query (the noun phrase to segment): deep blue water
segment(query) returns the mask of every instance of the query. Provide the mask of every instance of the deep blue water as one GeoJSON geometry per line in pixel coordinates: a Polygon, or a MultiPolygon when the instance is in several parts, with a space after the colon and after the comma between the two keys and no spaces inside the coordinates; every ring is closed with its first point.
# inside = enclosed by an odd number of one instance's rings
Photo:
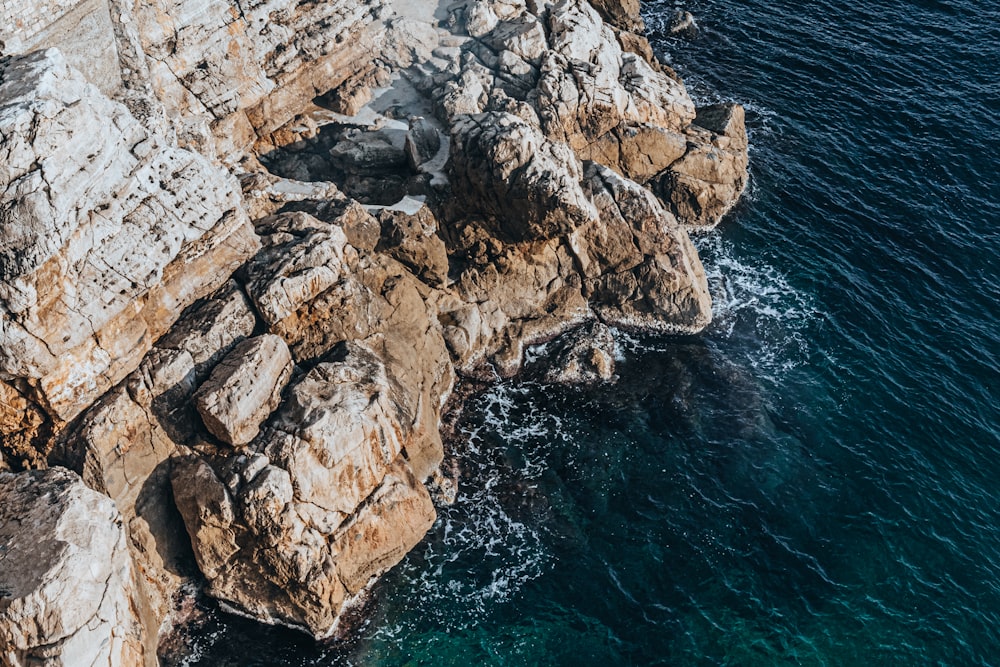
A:
{"type": "Polygon", "coordinates": [[[865,3],[693,0],[684,4],[702,26],[698,40],[678,42],[657,34],[674,3],[652,2],[644,5],[656,46],[682,74],[697,101],[737,100],[749,109],[752,183],[747,198],[716,231],[696,238],[716,296],[716,320],[707,334],[691,340],[625,339],[616,386],[583,391],[551,389],[520,380],[499,385],[471,403],[462,421],[469,442],[458,454],[464,477],[460,495],[419,548],[377,586],[370,619],[350,646],[317,646],[293,633],[266,629],[216,613],[188,648],[191,665],[1000,665],[1000,194],[1000,2],[871,0],[865,3]]]}

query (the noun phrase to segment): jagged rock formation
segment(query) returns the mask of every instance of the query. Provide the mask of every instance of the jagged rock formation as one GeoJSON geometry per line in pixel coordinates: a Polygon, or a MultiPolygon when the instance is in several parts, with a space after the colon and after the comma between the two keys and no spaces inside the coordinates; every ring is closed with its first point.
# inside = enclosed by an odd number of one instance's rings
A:
{"type": "Polygon", "coordinates": [[[613,327],[696,334],[711,321],[706,277],[685,229],[713,225],[735,202],[746,183],[746,141],[742,109],[732,104],[697,110],[677,77],[653,57],[635,2],[486,0],[445,3],[176,0],[132,6],[119,0],[86,0],[82,12],[111,11],[110,43],[99,72],[75,71],[56,50],[0,59],[0,468],[67,463],[120,510],[135,584],[120,585],[133,604],[129,621],[152,643],[169,625],[171,599],[195,562],[210,594],[263,621],[288,624],[324,638],[336,631],[342,611],[421,539],[436,515],[425,482],[442,478],[441,410],[458,376],[487,378],[518,373],[526,346],[546,341],[584,323],[597,322],[588,334],[565,342],[549,381],[587,383],[614,379],[613,327]]]}
{"type": "Polygon", "coordinates": [[[259,245],[242,207],[235,179],[202,156],[171,145],[142,126],[125,107],[108,99],[67,65],[58,51],[50,50],[0,62],[0,182],[6,185],[0,200],[0,317],[0,372],[6,396],[27,407],[20,421],[15,414],[0,427],[14,442],[9,448],[31,460],[33,451],[46,453],[37,435],[68,422],[134,369],[154,341],[166,332],[186,305],[216,289],[259,245]]]}
{"type": "Polygon", "coordinates": [[[155,656],[134,613],[138,601],[122,518],[111,499],[88,488],[77,475],[62,468],[18,474],[0,473],[0,661],[11,667],[27,667],[31,665],[106,665],[124,667],[155,663],[155,656]]]}

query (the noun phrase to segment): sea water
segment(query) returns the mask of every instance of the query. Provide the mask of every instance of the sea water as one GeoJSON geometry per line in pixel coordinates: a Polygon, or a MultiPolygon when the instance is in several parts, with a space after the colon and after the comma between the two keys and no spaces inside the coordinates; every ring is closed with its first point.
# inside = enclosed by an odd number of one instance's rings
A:
{"type": "Polygon", "coordinates": [[[862,3],[777,0],[689,0],[701,32],[693,41],[667,37],[674,2],[646,2],[644,12],[656,50],[682,75],[698,104],[729,100],[745,104],[751,144],[751,183],[746,198],[716,230],[696,237],[716,303],[713,325],[690,340],[620,336],[617,384],[580,390],[545,387],[525,379],[501,383],[470,402],[459,425],[464,437],[455,454],[462,475],[460,493],[423,542],[376,587],[366,620],[349,643],[318,645],[294,632],[263,628],[213,610],[176,662],[204,665],[1000,665],[1000,63],[1000,3],[965,0],[872,0],[862,3]]]}

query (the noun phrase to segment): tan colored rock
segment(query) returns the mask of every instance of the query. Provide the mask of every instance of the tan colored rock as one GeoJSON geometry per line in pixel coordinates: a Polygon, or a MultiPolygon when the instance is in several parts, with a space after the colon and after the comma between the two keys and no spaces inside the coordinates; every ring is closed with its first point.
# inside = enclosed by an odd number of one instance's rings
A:
{"type": "Polygon", "coordinates": [[[74,417],[138,365],[153,341],[167,330],[187,304],[216,289],[257,246],[232,177],[197,154],[173,148],[144,129],[123,106],[108,99],[69,68],[56,50],[3,61],[0,97],[0,182],[7,187],[0,201],[4,233],[0,249],[0,377],[8,381],[22,378],[32,386],[34,405],[44,405],[49,419],[57,425],[74,417]]]}
{"type": "Polygon", "coordinates": [[[607,22],[616,27],[626,31],[641,33],[644,29],[644,22],[641,16],[639,0],[589,0],[593,6],[607,22]]]}
{"type": "Polygon", "coordinates": [[[0,661],[12,667],[27,667],[31,665],[108,665],[114,667],[157,664],[155,654],[135,613],[140,603],[121,516],[110,499],[86,487],[77,475],[59,467],[44,471],[15,474],[0,472],[0,661]]]}
{"type": "Polygon", "coordinates": [[[656,187],[661,198],[682,224],[700,227],[712,227],[735,205],[745,188],[748,177],[747,141],[743,107],[737,104],[721,104],[701,109],[695,123],[687,130],[688,146],[686,154],[658,177],[656,187]]]}
{"type": "Polygon", "coordinates": [[[283,339],[270,333],[242,341],[214,369],[210,377],[198,389],[194,396],[195,404],[207,429],[220,440],[232,446],[242,446],[253,440],[260,431],[260,426],[281,401],[281,394],[293,371],[291,355],[283,339]]]}
{"type": "Polygon", "coordinates": [[[332,633],[346,602],[399,560],[421,538],[435,518],[428,493],[401,455],[413,429],[397,420],[402,411],[395,398],[398,393],[375,351],[355,343],[348,343],[323,360],[293,386],[266,433],[245,456],[212,461],[193,454],[174,467],[173,484],[199,563],[208,580],[210,593],[265,621],[299,627],[321,638],[332,633]]]}
{"type": "Polygon", "coordinates": [[[245,295],[237,283],[231,280],[218,293],[203,301],[191,312],[186,314],[156,345],[160,349],[184,350],[191,354],[199,381],[205,379],[211,370],[231,348],[252,335],[257,324],[257,320],[245,295]]]}
{"type": "Polygon", "coordinates": [[[173,599],[190,567],[186,565],[190,548],[181,520],[171,500],[170,461],[181,448],[199,443],[204,436],[192,398],[200,379],[245,336],[253,332],[256,322],[239,289],[233,283],[191,309],[144,359],[141,366],[83,415],[76,430],[67,439],[65,459],[81,467],[86,484],[112,497],[125,518],[131,553],[149,604],[139,608],[143,623],[152,637],[169,623],[173,599]]]}
{"type": "Polygon", "coordinates": [[[451,158],[452,180],[456,189],[465,192],[469,202],[478,210],[494,218],[488,221],[493,232],[500,238],[515,241],[547,239],[567,233],[596,217],[596,211],[580,187],[582,172],[579,160],[565,145],[549,141],[535,128],[516,116],[504,113],[488,113],[459,118],[452,129],[451,158]]]}
{"type": "Polygon", "coordinates": [[[143,361],[139,368],[87,412],[70,439],[70,460],[78,459],[84,481],[90,487],[112,498],[122,514],[127,531],[129,548],[146,602],[137,609],[144,626],[154,642],[171,609],[173,596],[179,588],[189,547],[177,537],[183,533],[176,512],[169,501],[169,460],[178,447],[191,439],[190,425],[198,423],[197,415],[191,407],[191,397],[196,386],[194,360],[185,350],[153,350],[143,361]]]}
{"type": "Polygon", "coordinates": [[[711,300],[703,267],[686,233],[648,190],[595,163],[588,165],[588,187],[601,214],[601,223],[579,228],[571,238],[571,247],[585,276],[589,298],[600,319],[610,325],[672,333],[697,333],[711,321],[711,300]]]}
{"type": "Polygon", "coordinates": [[[376,0],[299,3],[293,0],[242,3],[235,0],[174,0],[167,5],[140,3],[128,8],[147,58],[154,89],[162,102],[183,144],[235,161],[257,141],[288,122],[315,97],[352,80],[364,86],[364,74],[373,68],[372,54],[378,50],[380,19],[389,12],[385,2],[376,0]]]}
{"type": "Polygon", "coordinates": [[[294,313],[297,309],[340,281],[346,270],[346,265],[357,254],[348,244],[344,229],[338,225],[324,224],[303,213],[292,213],[258,221],[257,225],[266,246],[250,261],[245,269],[247,291],[258,311],[268,324],[275,325],[294,313]]]}
{"type": "Polygon", "coordinates": [[[382,227],[381,242],[378,250],[387,253],[407,267],[419,278],[431,286],[440,287],[447,283],[449,267],[447,251],[444,243],[438,234],[438,223],[430,209],[425,204],[413,215],[401,210],[383,209],[377,212],[376,216],[382,227]]]}

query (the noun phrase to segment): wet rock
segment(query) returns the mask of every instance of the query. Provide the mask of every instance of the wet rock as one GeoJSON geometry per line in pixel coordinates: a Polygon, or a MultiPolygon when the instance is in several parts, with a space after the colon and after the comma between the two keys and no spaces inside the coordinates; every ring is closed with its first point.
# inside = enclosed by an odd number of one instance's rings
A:
{"type": "Polygon", "coordinates": [[[592,384],[612,381],[615,377],[615,340],[610,328],[600,322],[595,322],[574,331],[561,338],[551,353],[550,367],[545,374],[545,381],[549,383],[566,384],[592,384]]]}
{"type": "Polygon", "coordinates": [[[199,387],[194,396],[196,406],[207,429],[220,440],[232,446],[243,446],[259,434],[260,426],[281,401],[281,393],[290,378],[293,368],[291,356],[287,346],[281,338],[272,334],[266,334],[240,342],[215,368],[207,381],[199,387]]]}
{"type": "Polygon", "coordinates": [[[674,36],[689,39],[693,39],[697,38],[699,31],[697,24],[691,12],[682,10],[677,10],[671,18],[668,27],[669,33],[674,36]]]}
{"type": "Polygon", "coordinates": [[[115,667],[156,664],[155,654],[135,613],[140,604],[121,516],[110,498],[88,489],[77,475],[59,467],[44,471],[15,474],[0,473],[0,606],[0,634],[4,663],[16,667],[43,664],[100,664],[115,667]]]}

